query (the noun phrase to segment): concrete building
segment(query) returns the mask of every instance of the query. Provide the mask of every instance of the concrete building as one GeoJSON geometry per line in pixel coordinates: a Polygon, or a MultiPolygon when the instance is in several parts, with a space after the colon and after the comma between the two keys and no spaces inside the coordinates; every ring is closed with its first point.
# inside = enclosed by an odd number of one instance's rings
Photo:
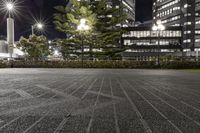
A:
{"type": "MultiPolygon", "coordinates": [[[[6,37],[2,36],[0,36],[0,59],[8,59],[10,57],[9,52],[8,44],[6,40],[6,37]]],[[[22,51],[16,48],[13,48],[12,58],[13,57],[15,59],[23,58],[24,54],[22,51]]]]}
{"type": "Polygon", "coordinates": [[[183,51],[187,52],[192,51],[199,51],[200,49],[200,0],[153,0],[153,23],[156,23],[157,20],[161,20],[163,25],[168,26],[181,26],[182,28],[182,45],[183,51]]]}

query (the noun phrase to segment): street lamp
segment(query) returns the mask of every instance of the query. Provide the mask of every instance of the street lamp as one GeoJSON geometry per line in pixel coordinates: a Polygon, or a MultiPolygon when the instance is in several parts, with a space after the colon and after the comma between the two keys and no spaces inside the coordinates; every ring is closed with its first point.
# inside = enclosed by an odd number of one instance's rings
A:
{"type": "Polygon", "coordinates": [[[52,41],[50,40],[49,39],[48,44],[52,44],[52,41]]]}
{"type": "Polygon", "coordinates": [[[36,28],[40,30],[42,30],[44,26],[42,23],[37,23],[31,26],[32,32],[32,37],[34,34],[34,29],[36,28]]]}
{"type": "Polygon", "coordinates": [[[83,67],[83,62],[84,58],[83,60],[84,48],[84,40],[83,35],[84,31],[88,31],[90,28],[88,24],[87,26],[87,20],[83,18],[80,20],[80,24],[77,26],[77,30],[81,32],[81,43],[82,41],[81,46],[82,52],[81,50],[81,55],[82,69],[83,67]]]}
{"type": "Polygon", "coordinates": [[[12,58],[13,51],[14,39],[14,20],[15,19],[11,18],[11,12],[14,11],[15,6],[13,2],[6,2],[5,5],[6,10],[8,11],[9,15],[7,19],[7,41],[8,45],[9,59],[10,61],[12,58]]]}
{"type": "Polygon", "coordinates": [[[11,12],[14,8],[14,4],[10,2],[9,2],[7,3],[6,4],[6,9],[8,10],[9,14],[9,19],[11,16],[11,12]]]}
{"type": "Polygon", "coordinates": [[[87,25],[87,20],[86,19],[82,19],[81,18],[80,23],[77,28],[77,30],[82,31],[86,31],[90,29],[89,25],[87,25]]]}
{"type": "Polygon", "coordinates": [[[161,20],[158,20],[156,24],[153,25],[152,29],[153,31],[157,31],[156,34],[157,32],[158,42],[157,48],[158,52],[156,53],[158,53],[157,58],[157,65],[161,66],[160,65],[160,43],[161,31],[164,31],[165,30],[165,26],[162,24],[161,20]]]}

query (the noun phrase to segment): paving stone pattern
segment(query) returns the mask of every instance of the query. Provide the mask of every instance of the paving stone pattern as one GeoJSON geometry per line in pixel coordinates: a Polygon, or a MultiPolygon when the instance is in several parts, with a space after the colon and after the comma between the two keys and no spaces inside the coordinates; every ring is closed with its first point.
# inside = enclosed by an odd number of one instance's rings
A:
{"type": "Polygon", "coordinates": [[[0,133],[200,133],[200,73],[195,73],[183,71],[167,70],[131,70],[127,69],[123,70],[113,69],[0,69],[0,133]]]}

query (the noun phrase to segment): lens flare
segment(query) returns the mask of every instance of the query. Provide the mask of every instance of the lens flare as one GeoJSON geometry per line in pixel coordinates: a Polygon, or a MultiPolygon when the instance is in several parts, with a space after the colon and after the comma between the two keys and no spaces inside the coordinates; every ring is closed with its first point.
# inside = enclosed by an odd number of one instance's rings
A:
{"type": "Polygon", "coordinates": [[[19,5],[24,2],[22,1],[24,0],[2,0],[0,3],[0,13],[7,15],[8,15],[8,14],[12,16],[17,15],[15,16],[20,15],[20,11],[18,11],[22,9],[21,8],[19,5]]]}

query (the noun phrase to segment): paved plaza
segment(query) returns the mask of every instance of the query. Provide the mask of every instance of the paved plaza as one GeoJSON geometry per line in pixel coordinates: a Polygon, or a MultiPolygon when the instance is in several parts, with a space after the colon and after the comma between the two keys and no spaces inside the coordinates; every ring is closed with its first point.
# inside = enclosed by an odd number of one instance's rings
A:
{"type": "Polygon", "coordinates": [[[97,69],[0,69],[0,133],[200,133],[200,73],[189,72],[185,71],[167,70],[139,70],[97,69]]]}

